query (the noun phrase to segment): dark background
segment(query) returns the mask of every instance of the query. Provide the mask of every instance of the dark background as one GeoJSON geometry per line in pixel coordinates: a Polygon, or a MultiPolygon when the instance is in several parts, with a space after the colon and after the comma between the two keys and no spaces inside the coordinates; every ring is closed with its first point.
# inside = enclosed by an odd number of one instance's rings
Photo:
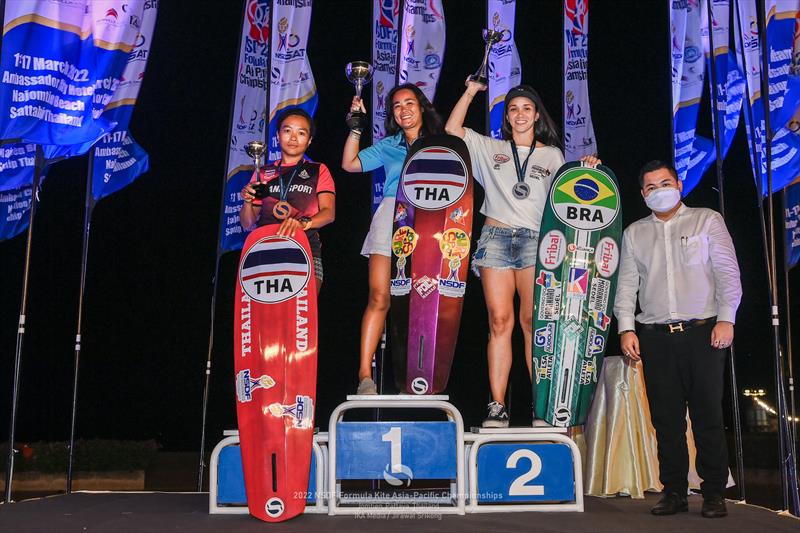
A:
{"type": "MultiPolygon", "coordinates": [[[[150,155],[151,170],[130,186],[98,204],[93,214],[85,304],[77,437],[156,439],[168,450],[199,450],[202,394],[208,342],[220,199],[229,129],[229,113],[241,20],[241,2],[198,0],[191,2],[161,2],[147,73],[130,129],[150,155]]],[[[337,221],[321,231],[325,249],[325,284],[321,293],[317,424],[324,429],[332,409],[356,389],[360,321],[367,297],[367,261],[358,254],[370,220],[370,178],[341,171],[339,163],[346,132],[343,119],[354,90],[342,73],[346,61],[370,58],[371,1],[316,1],[308,51],[319,93],[318,130],[308,155],[330,166],[337,184],[337,221]]],[[[667,4],[633,1],[592,3],[589,79],[593,118],[601,159],[616,172],[622,187],[625,225],[648,214],[639,194],[636,178],[639,167],[650,158],[670,159],[670,78],[667,4]]],[[[32,243],[28,328],[24,347],[17,441],[68,439],[80,265],[86,157],[58,163],[44,185],[32,243]]],[[[744,288],[735,344],[740,387],[772,388],[772,354],[766,277],[754,185],[742,126],[725,164],[727,221],[737,248],[744,288]]],[[[537,88],[557,124],[561,124],[561,1],[518,1],[516,24],[524,81],[537,88]]],[[[489,397],[485,357],[487,322],[480,283],[471,276],[467,291],[458,348],[448,392],[469,426],[479,424],[489,397]]],[[[476,69],[483,52],[484,1],[444,0],[448,44],[435,104],[445,118],[462,92],[464,77],[476,69]]],[[[238,252],[221,257],[207,441],[217,442],[223,429],[236,427],[232,363],[232,296],[238,252]]],[[[24,235],[0,244],[0,440],[7,438],[17,317],[19,309],[26,239],[24,235]]],[[[518,332],[512,376],[512,425],[529,422],[530,389],[518,332]]],[[[686,202],[693,206],[717,207],[716,181],[711,170],[686,202]]],[[[483,132],[485,100],[478,96],[466,123],[483,132]]],[[[697,133],[711,136],[707,94],[697,133]]],[[[606,354],[619,353],[615,334],[606,354]]],[[[791,285],[797,295],[798,280],[795,272],[791,285]]],[[[792,315],[797,318],[798,298],[794,298],[792,315]]],[[[474,220],[475,238],[483,220],[474,220]]]]}

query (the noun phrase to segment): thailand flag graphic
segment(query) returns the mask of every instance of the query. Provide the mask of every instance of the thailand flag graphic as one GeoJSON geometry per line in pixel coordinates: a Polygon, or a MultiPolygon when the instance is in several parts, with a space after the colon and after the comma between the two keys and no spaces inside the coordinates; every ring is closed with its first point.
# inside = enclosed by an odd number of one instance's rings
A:
{"type": "Polygon", "coordinates": [[[413,155],[405,168],[403,182],[403,190],[407,199],[415,206],[424,209],[440,209],[448,206],[459,200],[466,190],[467,184],[467,176],[466,167],[462,159],[454,151],[441,147],[434,147],[421,150],[413,155]]]}
{"type": "Polygon", "coordinates": [[[296,295],[307,285],[310,275],[310,264],[307,254],[300,245],[293,240],[279,237],[271,237],[258,242],[247,251],[241,263],[239,279],[245,293],[253,299],[262,303],[277,303],[282,302],[296,295]]]}

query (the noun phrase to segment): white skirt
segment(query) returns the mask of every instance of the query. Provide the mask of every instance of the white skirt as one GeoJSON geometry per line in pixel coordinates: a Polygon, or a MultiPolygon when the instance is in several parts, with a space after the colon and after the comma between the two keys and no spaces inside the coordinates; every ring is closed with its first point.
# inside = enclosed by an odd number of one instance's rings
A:
{"type": "Polygon", "coordinates": [[[373,216],[369,231],[364,241],[361,251],[361,255],[366,257],[375,254],[391,257],[391,242],[393,222],[393,216],[395,201],[395,197],[384,197],[373,216]]]}

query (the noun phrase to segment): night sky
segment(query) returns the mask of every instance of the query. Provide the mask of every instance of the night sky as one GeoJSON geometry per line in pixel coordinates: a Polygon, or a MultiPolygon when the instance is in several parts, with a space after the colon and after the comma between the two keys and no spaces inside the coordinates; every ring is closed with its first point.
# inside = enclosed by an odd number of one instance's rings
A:
{"type": "MultiPolygon", "coordinates": [[[[151,170],[129,187],[98,203],[93,215],[86,291],[79,398],[78,438],[156,438],[166,449],[199,449],[202,393],[208,342],[220,198],[229,128],[229,114],[241,21],[241,1],[196,0],[192,2],[161,2],[150,60],[130,131],[149,153],[151,170]]],[[[370,176],[346,174],[340,168],[341,151],[347,132],[343,119],[354,91],[342,72],[347,61],[370,58],[371,1],[318,0],[315,4],[308,53],[319,93],[316,136],[308,154],[331,167],[337,186],[337,221],[323,229],[325,280],[321,295],[317,425],[325,429],[331,410],[355,390],[360,322],[367,296],[367,261],[358,254],[370,220],[370,176]]],[[[670,78],[667,5],[663,2],[595,2],[591,4],[589,82],[593,118],[600,156],[621,181],[625,225],[649,213],[640,198],[636,178],[640,166],[649,159],[670,159],[670,78]]],[[[83,157],[56,164],[43,188],[33,236],[28,323],[23,360],[18,441],[68,439],[87,158],[83,157]]],[[[742,125],[725,164],[727,221],[737,249],[745,292],[735,333],[739,387],[772,387],[772,355],[766,274],[758,221],[757,201],[742,125]]],[[[557,124],[561,124],[561,2],[525,0],[518,2],[516,28],[525,82],[537,88],[557,124]]],[[[481,288],[478,279],[470,276],[449,394],[469,425],[479,424],[489,397],[485,350],[488,327],[481,288]]],[[[238,252],[222,256],[216,312],[208,434],[211,445],[236,424],[232,348],[232,301],[238,252]]],[[[476,69],[483,54],[484,1],[444,0],[448,44],[435,104],[445,118],[462,92],[464,77],[476,69]]],[[[0,440],[7,438],[17,317],[19,309],[26,239],[24,235],[0,244],[0,440]]],[[[512,426],[529,422],[530,389],[518,330],[512,381],[512,426]]],[[[711,171],[685,201],[692,206],[717,207],[716,179],[711,171]]],[[[483,132],[485,99],[477,97],[466,124],[483,132]]],[[[697,133],[711,137],[710,113],[706,94],[697,133]]],[[[617,335],[613,335],[606,355],[618,353],[617,335]]],[[[798,298],[793,304],[797,339],[798,298]]],[[[483,220],[473,221],[475,239],[483,220]]],[[[476,188],[476,211],[483,197],[476,188]]],[[[797,271],[791,283],[797,295],[797,271]]]]}

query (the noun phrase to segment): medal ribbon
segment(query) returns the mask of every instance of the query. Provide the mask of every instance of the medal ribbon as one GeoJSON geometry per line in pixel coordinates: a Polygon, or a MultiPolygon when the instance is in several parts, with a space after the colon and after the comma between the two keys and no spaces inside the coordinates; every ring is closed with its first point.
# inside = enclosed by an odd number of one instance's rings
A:
{"type": "Polygon", "coordinates": [[[528,154],[523,164],[520,166],[520,160],[517,152],[517,148],[516,144],[512,138],[511,142],[512,152],[514,160],[517,177],[519,183],[523,183],[525,181],[527,165],[530,158],[533,154],[535,147],[536,142],[534,138],[532,145],[528,154]]]}
{"type": "Polygon", "coordinates": [[[281,166],[281,162],[278,163],[277,168],[279,175],[279,186],[280,188],[279,199],[281,202],[285,202],[292,182],[304,164],[302,158],[296,165],[294,170],[291,175],[287,183],[284,185],[283,175],[280,172],[281,166]]]}

